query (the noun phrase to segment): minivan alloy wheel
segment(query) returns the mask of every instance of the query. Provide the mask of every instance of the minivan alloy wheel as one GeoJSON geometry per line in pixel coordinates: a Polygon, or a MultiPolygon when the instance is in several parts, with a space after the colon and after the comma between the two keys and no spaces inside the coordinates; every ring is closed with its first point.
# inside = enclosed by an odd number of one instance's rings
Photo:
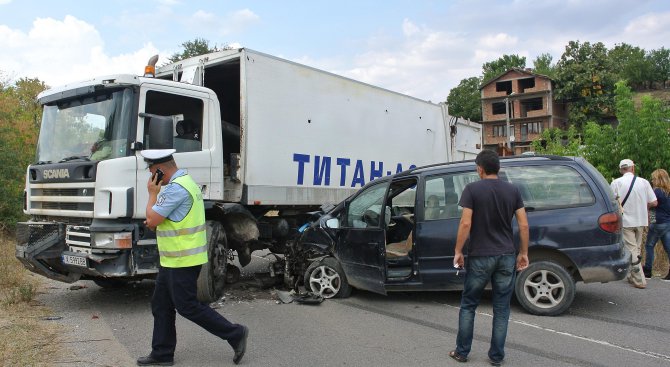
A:
{"type": "Polygon", "coordinates": [[[536,315],[553,316],[563,313],[572,303],[575,295],[575,282],[571,275],[560,265],[551,261],[540,261],[536,262],[532,262],[527,269],[517,275],[515,286],[515,291],[517,299],[524,309],[531,313],[536,315]]]}
{"type": "Polygon", "coordinates": [[[351,288],[347,282],[346,277],[339,263],[334,258],[330,257],[315,261],[307,268],[305,273],[304,282],[306,289],[325,298],[344,298],[349,296],[351,292],[351,288]]]}

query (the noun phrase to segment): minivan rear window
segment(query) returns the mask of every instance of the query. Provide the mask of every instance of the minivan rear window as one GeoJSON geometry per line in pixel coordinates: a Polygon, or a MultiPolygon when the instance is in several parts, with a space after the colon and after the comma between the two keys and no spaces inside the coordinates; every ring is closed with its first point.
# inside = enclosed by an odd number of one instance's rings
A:
{"type": "Polygon", "coordinates": [[[556,165],[545,165],[543,166],[523,166],[502,168],[500,176],[505,178],[519,188],[526,208],[531,207],[535,210],[550,209],[562,207],[583,206],[595,204],[595,197],[589,185],[584,179],[580,173],[571,167],[556,165]]]}

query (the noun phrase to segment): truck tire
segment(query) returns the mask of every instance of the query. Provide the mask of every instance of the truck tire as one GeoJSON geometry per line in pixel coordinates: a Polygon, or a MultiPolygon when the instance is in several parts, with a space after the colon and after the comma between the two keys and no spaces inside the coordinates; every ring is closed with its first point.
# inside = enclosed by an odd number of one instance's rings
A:
{"type": "Polygon", "coordinates": [[[206,221],[208,250],[208,262],[202,265],[201,271],[197,283],[197,297],[200,302],[207,303],[215,302],[223,296],[224,288],[226,277],[227,253],[228,253],[226,235],[224,228],[220,222],[208,220],[206,221]]]}
{"type": "Polygon", "coordinates": [[[338,261],[334,258],[330,257],[325,258],[312,262],[305,272],[304,283],[306,289],[325,298],[348,298],[353,290],[346,280],[346,276],[338,261]]]}
{"type": "Polygon", "coordinates": [[[517,299],[523,308],[531,314],[543,316],[555,316],[561,314],[567,310],[574,300],[576,286],[573,277],[567,272],[563,266],[551,261],[538,261],[530,264],[528,268],[516,276],[515,291],[517,299]]]}

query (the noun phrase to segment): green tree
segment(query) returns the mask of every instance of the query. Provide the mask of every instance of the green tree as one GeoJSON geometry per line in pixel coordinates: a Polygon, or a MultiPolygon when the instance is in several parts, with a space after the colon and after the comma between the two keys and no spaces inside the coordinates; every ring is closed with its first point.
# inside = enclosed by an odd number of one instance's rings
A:
{"type": "Polygon", "coordinates": [[[221,47],[216,46],[218,45],[210,46],[210,45],[208,40],[201,38],[197,38],[191,41],[187,41],[181,44],[183,50],[174,54],[168,58],[169,62],[172,63],[195,56],[206,54],[232,48],[227,44],[221,47]]]}
{"type": "Polygon", "coordinates": [[[653,170],[659,168],[667,168],[670,161],[670,149],[666,149],[670,144],[669,127],[670,115],[660,100],[647,96],[642,97],[640,110],[636,110],[633,102],[631,90],[625,82],[617,82],[616,87],[616,113],[619,123],[617,130],[616,142],[618,147],[615,151],[619,153],[618,159],[629,158],[636,162],[636,174],[648,178],[653,170]]]}
{"type": "Polygon", "coordinates": [[[656,149],[656,147],[670,147],[670,113],[660,100],[647,96],[643,97],[640,109],[636,111],[631,90],[623,80],[616,84],[616,116],[620,124],[615,128],[608,124],[604,126],[593,121],[589,122],[584,126],[580,140],[576,129],[572,126],[566,131],[551,129],[543,131],[542,140],[531,143],[536,152],[544,154],[569,155],[584,156],[606,179],[611,180],[619,176],[618,163],[623,158],[633,159],[636,163],[636,174],[648,178],[653,170],[659,168],[666,168],[670,159],[670,149],[656,149]]]}
{"type": "Polygon", "coordinates": [[[652,71],[653,81],[662,83],[662,87],[665,88],[666,86],[666,82],[670,77],[670,50],[663,47],[657,50],[653,50],[649,52],[648,57],[652,66],[652,71]]]}
{"type": "Polygon", "coordinates": [[[581,144],[581,140],[576,128],[571,125],[566,131],[558,128],[552,128],[543,131],[541,139],[533,141],[531,144],[533,151],[540,154],[546,154],[564,156],[583,156],[581,144]]]}
{"type": "Polygon", "coordinates": [[[537,56],[533,63],[534,72],[540,74],[545,75],[553,79],[554,71],[554,66],[552,65],[553,57],[548,53],[544,53],[538,56],[537,56]]]}
{"type": "Polygon", "coordinates": [[[483,72],[483,76],[482,80],[485,83],[497,76],[512,68],[519,68],[524,69],[526,66],[526,58],[516,55],[508,55],[506,54],[496,60],[485,63],[482,67],[483,72]]]}
{"type": "Polygon", "coordinates": [[[613,94],[616,77],[609,59],[607,49],[602,43],[591,44],[587,42],[581,44],[577,41],[570,41],[555,68],[556,92],[556,97],[569,102],[569,120],[580,130],[587,121],[603,121],[605,117],[612,116],[614,111],[614,99],[613,94]]]}
{"type": "Polygon", "coordinates": [[[583,156],[609,181],[619,176],[617,157],[620,156],[616,139],[616,130],[609,124],[602,125],[592,121],[584,126],[582,135],[584,145],[583,156]]]}
{"type": "Polygon", "coordinates": [[[10,229],[14,227],[16,222],[22,219],[23,196],[26,168],[34,158],[39,126],[37,122],[41,113],[41,108],[36,101],[37,94],[47,88],[45,84],[37,79],[22,78],[13,84],[6,81],[0,82],[0,167],[4,167],[0,180],[0,229],[10,229]]]}
{"type": "Polygon", "coordinates": [[[653,80],[653,65],[650,58],[648,58],[644,49],[624,43],[614,45],[616,46],[608,52],[608,56],[616,73],[618,80],[627,80],[629,85],[637,89],[643,88],[648,82],[653,80]]]}
{"type": "Polygon", "coordinates": [[[449,107],[449,115],[462,117],[469,120],[479,122],[482,118],[480,95],[479,87],[481,82],[480,78],[476,77],[472,77],[462,80],[457,87],[451,89],[447,98],[447,103],[449,107]]]}

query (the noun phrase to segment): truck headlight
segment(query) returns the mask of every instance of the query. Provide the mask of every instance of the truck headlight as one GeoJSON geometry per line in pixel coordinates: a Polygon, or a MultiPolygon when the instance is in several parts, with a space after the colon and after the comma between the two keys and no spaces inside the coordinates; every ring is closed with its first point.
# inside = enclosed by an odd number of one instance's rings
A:
{"type": "Polygon", "coordinates": [[[132,248],[132,232],[110,233],[101,233],[93,232],[92,235],[92,244],[94,247],[111,248],[132,248]]]}

